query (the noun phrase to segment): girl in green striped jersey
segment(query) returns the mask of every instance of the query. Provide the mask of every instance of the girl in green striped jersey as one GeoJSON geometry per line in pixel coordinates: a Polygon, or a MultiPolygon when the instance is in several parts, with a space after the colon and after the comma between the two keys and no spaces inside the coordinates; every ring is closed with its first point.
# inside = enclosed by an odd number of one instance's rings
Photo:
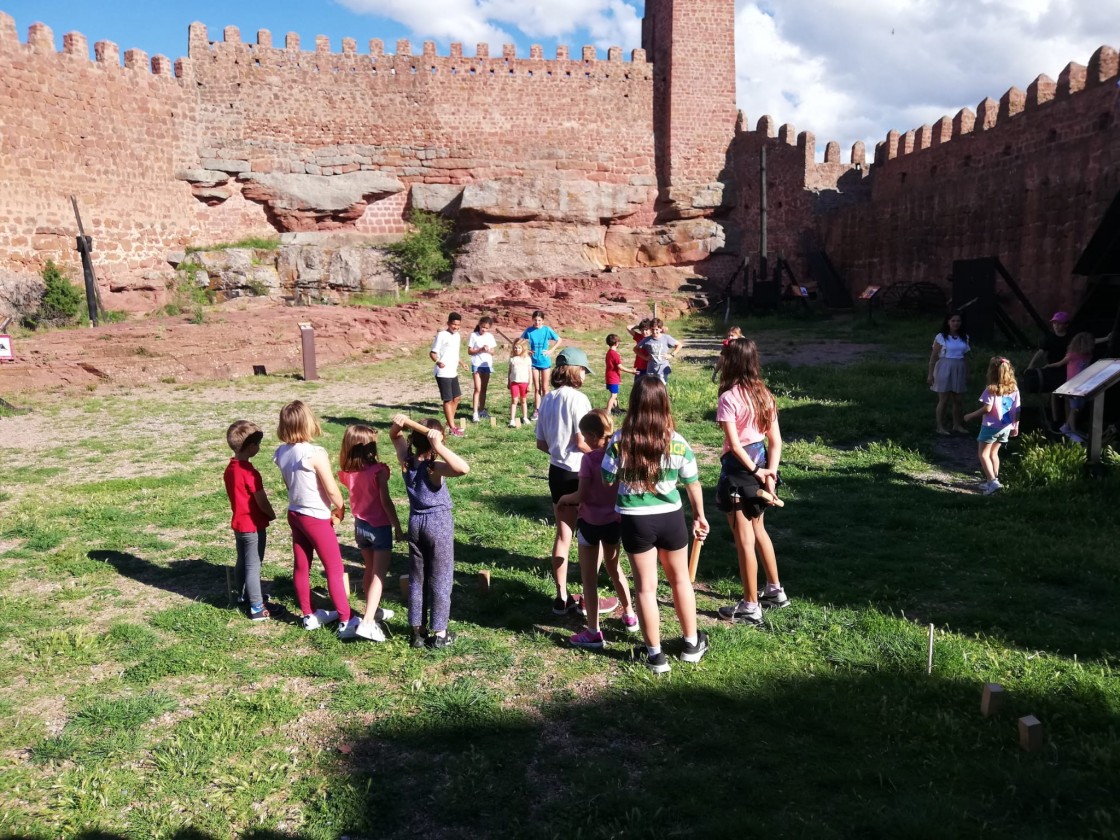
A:
{"type": "Polygon", "coordinates": [[[666,673],[670,667],[661,646],[657,597],[657,566],[659,561],[665,572],[685,640],[681,660],[697,663],[708,650],[708,634],[698,631],[693,588],[689,579],[687,556],[688,536],[678,484],[684,485],[693,515],[693,538],[703,540],[708,532],[695,456],[686,440],[676,432],[665,384],[656,377],[642,377],[636,381],[630,397],[629,408],[621,430],[612,437],[602,463],[603,480],[609,484],[618,483],[618,511],[621,515],[621,541],[631,561],[637,592],[637,610],[646,648],[640,653],[653,673],[666,673]]]}

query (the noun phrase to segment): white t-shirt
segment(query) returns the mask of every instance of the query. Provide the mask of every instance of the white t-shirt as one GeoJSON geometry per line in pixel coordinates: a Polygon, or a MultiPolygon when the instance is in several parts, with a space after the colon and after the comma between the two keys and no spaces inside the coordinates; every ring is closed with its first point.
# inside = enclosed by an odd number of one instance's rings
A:
{"type": "Polygon", "coordinates": [[[962,337],[951,336],[946,337],[939,333],[935,335],[935,343],[941,347],[939,358],[946,359],[963,359],[970,350],[970,346],[967,340],[962,337]]]}
{"type": "Polygon", "coordinates": [[[324,499],[316,473],[311,463],[312,457],[317,453],[327,454],[322,447],[306,442],[293,444],[282,444],[274,453],[273,460],[280,469],[288,491],[288,510],[318,519],[331,519],[331,512],[328,500],[324,499]]]}
{"type": "Polygon", "coordinates": [[[430,351],[435,353],[438,361],[443,363],[443,368],[439,367],[438,362],[434,370],[435,376],[442,378],[453,378],[458,375],[458,371],[461,342],[461,336],[458,332],[453,333],[445,329],[437,333],[430,351]]]}
{"type": "Polygon", "coordinates": [[[529,383],[531,376],[531,364],[529,355],[524,355],[520,356],[511,356],[509,362],[509,374],[508,381],[511,383],[529,383]]]}
{"type": "Polygon", "coordinates": [[[485,352],[469,356],[473,372],[483,367],[493,368],[493,357],[491,352],[496,346],[496,340],[491,333],[480,334],[476,332],[471,332],[468,345],[468,349],[485,348],[485,352]]]}
{"type": "Polygon", "coordinates": [[[536,439],[548,443],[551,464],[572,472],[578,472],[584,454],[573,444],[573,438],[578,432],[578,423],[592,408],[588,397],[580,390],[566,386],[550,392],[541,400],[536,428],[536,439]]]}

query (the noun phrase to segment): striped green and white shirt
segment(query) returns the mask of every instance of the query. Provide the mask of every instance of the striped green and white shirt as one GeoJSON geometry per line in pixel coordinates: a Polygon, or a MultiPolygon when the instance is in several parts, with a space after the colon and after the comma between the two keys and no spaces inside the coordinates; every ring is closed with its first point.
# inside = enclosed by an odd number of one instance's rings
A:
{"type": "Polygon", "coordinates": [[[602,464],[603,481],[610,484],[618,480],[618,497],[616,511],[624,515],[650,515],[680,510],[682,506],[680,494],[677,488],[678,483],[687,485],[699,481],[698,468],[693,451],[685,439],[675,431],[669,445],[669,450],[663,458],[659,479],[652,491],[639,492],[619,478],[620,433],[616,433],[610,440],[602,464]]]}

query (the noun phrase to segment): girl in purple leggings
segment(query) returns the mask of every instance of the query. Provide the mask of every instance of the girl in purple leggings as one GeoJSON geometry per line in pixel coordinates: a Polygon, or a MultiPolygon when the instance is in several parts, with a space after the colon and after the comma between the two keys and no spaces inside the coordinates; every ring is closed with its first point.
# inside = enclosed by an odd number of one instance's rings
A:
{"type": "Polygon", "coordinates": [[[409,622],[412,630],[411,646],[417,648],[427,645],[437,650],[454,644],[456,634],[448,629],[454,562],[452,503],[445,479],[469,474],[469,465],[446,446],[440,422],[432,418],[422,425],[400,413],[392,418],[390,432],[403,473],[410,504],[408,535],[410,566],[409,622]],[[425,612],[429,613],[430,631],[425,629],[425,612]],[[412,431],[407,440],[402,433],[406,429],[412,431]]]}
{"type": "Polygon", "coordinates": [[[352,615],[343,579],[343,562],[333,524],[344,516],[343,500],[332,473],[329,457],[324,449],[311,443],[321,432],[321,427],[310,409],[300,401],[293,401],[281,409],[277,435],[283,442],[272,458],[281,471],[288,491],[287,517],[292,533],[294,565],[293,580],[304,629],[315,630],[336,620],[340,622],[339,635],[344,638],[354,637],[361,619],[352,615]],[[335,609],[312,611],[310,593],[310,565],[313,551],[318,554],[326,572],[330,597],[335,609]]]}

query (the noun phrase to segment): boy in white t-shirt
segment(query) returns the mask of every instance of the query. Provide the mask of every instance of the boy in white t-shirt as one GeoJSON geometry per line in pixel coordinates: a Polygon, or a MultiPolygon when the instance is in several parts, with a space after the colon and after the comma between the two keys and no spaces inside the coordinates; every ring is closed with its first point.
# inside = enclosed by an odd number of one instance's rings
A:
{"type": "Polygon", "coordinates": [[[461,336],[459,332],[461,325],[461,314],[452,311],[448,317],[446,329],[439,331],[433,342],[429,355],[435,366],[434,373],[439,390],[449,434],[459,437],[465,436],[464,429],[456,425],[455,414],[461,398],[461,389],[458,377],[459,366],[466,367],[460,361],[461,336]]]}

